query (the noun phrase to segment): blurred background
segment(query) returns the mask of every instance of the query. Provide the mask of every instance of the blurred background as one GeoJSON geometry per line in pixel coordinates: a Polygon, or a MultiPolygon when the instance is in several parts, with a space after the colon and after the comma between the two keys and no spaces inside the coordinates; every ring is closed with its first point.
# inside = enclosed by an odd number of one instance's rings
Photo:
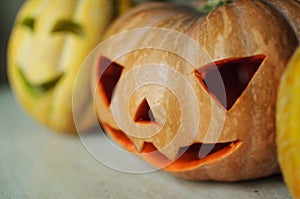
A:
{"type": "Polygon", "coordinates": [[[21,5],[25,0],[1,0],[0,3],[0,84],[7,83],[7,75],[6,64],[7,62],[6,57],[7,45],[9,37],[13,24],[15,18],[17,13],[21,5]]]}
{"type": "MultiPolygon", "coordinates": [[[[1,0],[0,3],[0,56],[0,84],[7,83],[8,83],[7,72],[6,68],[7,66],[7,46],[11,30],[13,26],[14,20],[16,16],[18,11],[25,0],[1,0]]],[[[192,2],[195,0],[172,0],[172,2],[181,3],[186,1],[190,1],[192,2]]],[[[140,3],[145,2],[146,0],[134,0],[133,2],[137,4],[140,3]]],[[[169,1],[167,0],[158,0],[161,1],[169,1]]],[[[148,0],[147,1],[151,1],[152,0],[148,0]]]]}

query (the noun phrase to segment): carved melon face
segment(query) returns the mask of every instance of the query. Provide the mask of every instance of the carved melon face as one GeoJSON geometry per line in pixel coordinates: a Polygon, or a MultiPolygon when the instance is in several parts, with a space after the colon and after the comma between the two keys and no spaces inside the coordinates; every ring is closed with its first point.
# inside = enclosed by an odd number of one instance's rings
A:
{"type": "Polygon", "coordinates": [[[128,150],[139,154],[153,165],[160,167],[167,162],[171,163],[163,168],[169,172],[189,179],[233,181],[257,178],[273,174],[279,171],[276,155],[275,136],[275,106],[279,81],[287,62],[298,43],[295,32],[283,16],[263,1],[253,1],[241,0],[221,7],[205,16],[201,15],[190,9],[174,5],[157,3],[140,6],[118,20],[107,33],[107,37],[117,37],[118,33],[126,35],[122,38],[105,46],[105,53],[99,53],[94,69],[95,102],[98,118],[107,133],[118,143],[128,150]],[[199,53],[179,36],[172,37],[171,30],[185,34],[200,46],[206,53],[199,53]],[[133,45],[136,49],[124,56],[123,46],[133,45]],[[148,27],[159,28],[170,32],[156,32],[148,27]],[[181,81],[179,76],[188,82],[189,87],[181,81]],[[172,48],[181,54],[166,50],[172,48]],[[186,61],[186,57],[190,58],[194,63],[186,61]],[[177,135],[179,128],[182,134],[177,135]],[[121,56],[116,59],[118,52],[121,56]],[[147,84],[140,84],[146,80],[147,84]]]}
{"type": "Polygon", "coordinates": [[[99,41],[103,31],[113,17],[113,4],[111,1],[95,0],[87,0],[83,1],[75,0],[31,0],[25,2],[18,15],[11,36],[8,53],[9,69],[8,68],[10,82],[15,93],[19,100],[25,108],[34,118],[50,127],[63,132],[75,132],[75,128],[73,120],[71,107],[73,83],[74,83],[76,74],[83,60],[99,41]]]}

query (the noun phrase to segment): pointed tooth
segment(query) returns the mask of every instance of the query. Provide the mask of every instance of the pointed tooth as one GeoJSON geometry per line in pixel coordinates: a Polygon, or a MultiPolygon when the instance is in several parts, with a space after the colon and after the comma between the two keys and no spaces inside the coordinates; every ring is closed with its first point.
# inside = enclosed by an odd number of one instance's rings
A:
{"type": "Polygon", "coordinates": [[[135,147],[138,152],[140,153],[142,150],[144,146],[144,140],[138,139],[130,136],[129,138],[135,147]]]}
{"type": "Polygon", "coordinates": [[[172,161],[176,160],[178,158],[178,154],[180,150],[180,148],[178,146],[170,145],[164,148],[160,148],[154,145],[158,150],[159,152],[165,156],[167,156],[165,157],[172,161]]]}

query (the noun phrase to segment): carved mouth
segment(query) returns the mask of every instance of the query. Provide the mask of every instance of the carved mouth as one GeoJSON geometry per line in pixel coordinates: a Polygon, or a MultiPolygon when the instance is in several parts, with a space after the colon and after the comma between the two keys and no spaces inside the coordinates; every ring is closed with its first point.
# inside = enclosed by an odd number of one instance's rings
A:
{"type": "Polygon", "coordinates": [[[26,77],[23,71],[19,68],[17,69],[21,80],[24,84],[26,87],[26,88],[32,95],[37,96],[41,96],[53,89],[56,86],[63,76],[63,74],[61,74],[51,80],[38,85],[30,83],[26,77]]]}
{"type": "MultiPolygon", "coordinates": [[[[171,162],[161,153],[158,150],[152,143],[145,142],[143,148],[140,152],[140,155],[147,161],[154,166],[159,167],[163,165],[167,165],[164,169],[168,171],[178,171],[189,170],[204,164],[209,164],[215,161],[223,158],[231,154],[235,151],[241,146],[242,142],[238,140],[232,142],[209,144],[195,143],[190,146],[180,148],[177,159],[171,162]],[[201,151],[206,151],[204,157],[201,157],[201,151]],[[150,153],[154,151],[156,153],[150,153]]],[[[138,152],[131,141],[124,132],[112,128],[106,124],[102,124],[107,133],[120,145],[129,151],[134,153],[138,153],[138,152]]]]}

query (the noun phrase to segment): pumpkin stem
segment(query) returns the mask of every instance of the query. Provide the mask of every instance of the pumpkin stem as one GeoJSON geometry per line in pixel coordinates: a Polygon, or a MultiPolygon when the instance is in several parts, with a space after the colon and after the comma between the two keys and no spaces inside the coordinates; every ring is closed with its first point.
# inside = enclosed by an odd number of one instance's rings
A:
{"type": "Polygon", "coordinates": [[[198,9],[200,13],[206,14],[212,11],[225,4],[234,2],[234,0],[206,0],[208,1],[204,4],[200,5],[198,9]]]}

